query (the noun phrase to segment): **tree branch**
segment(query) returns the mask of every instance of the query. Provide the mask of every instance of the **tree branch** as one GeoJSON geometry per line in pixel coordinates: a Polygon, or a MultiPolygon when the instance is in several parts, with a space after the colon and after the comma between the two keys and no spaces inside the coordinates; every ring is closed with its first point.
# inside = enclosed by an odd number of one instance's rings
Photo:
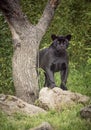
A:
{"type": "Polygon", "coordinates": [[[38,34],[42,36],[38,36],[42,38],[42,37],[45,33],[54,15],[55,10],[57,7],[59,3],[59,0],[48,0],[48,2],[44,10],[43,14],[38,23],[36,26],[39,30],[40,33],[38,34]]]}
{"type": "Polygon", "coordinates": [[[19,29],[21,32],[21,29],[20,28],[25,26],[25,25],[29,24],[27,19],[22,12],[22,11],[20,7],[19,0],[0,0],[0,9],[3,13],[7,20],[9,24],[10,25],[17,31],[19,32],[19,29]]]}

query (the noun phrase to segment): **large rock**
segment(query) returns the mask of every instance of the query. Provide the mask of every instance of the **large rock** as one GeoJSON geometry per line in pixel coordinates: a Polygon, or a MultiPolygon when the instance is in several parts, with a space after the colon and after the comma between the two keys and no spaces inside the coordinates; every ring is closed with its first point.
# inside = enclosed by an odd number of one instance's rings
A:
{"type": "Polygon", "coordinates": [[[53,130],[52,126],[47,122],[43,122],[43,123],[35,128],[29,130],[53,130]]]}
{"type": "Polygon", "coordinates": [[[51,109],[55,109],[60,110],[65,107],[69,107],[77,103],[81,103],[84,104],[88,102],[90,98],[86,96],[82,95],[81,94],[68,91],[64,91],[61,89],[57,87],[53,88],[54,89],[50,89],[46,87],[42,89],[41,90],[39,94],[39,98],[38,103],[39,106],[46,110],[51,109]]]}
{"type": "Polygon", "coordinates": [[[87,118],[91,119],[91,105],[90,105],[88,106],[87,106],[81,109],[80,114],[82,118],[89,119],[87,118]]]}
{"type": "Polygon", "coordinates": [[[27,103],[20,99],[14,96],[8,95],[0,94],[0,109],[1,109],[9,115],[10,115],[17,112],[21,112],[25,114],[32,115],[40,113],[42,113],[47,112],[41,108],[38,107],[27,103]]]}

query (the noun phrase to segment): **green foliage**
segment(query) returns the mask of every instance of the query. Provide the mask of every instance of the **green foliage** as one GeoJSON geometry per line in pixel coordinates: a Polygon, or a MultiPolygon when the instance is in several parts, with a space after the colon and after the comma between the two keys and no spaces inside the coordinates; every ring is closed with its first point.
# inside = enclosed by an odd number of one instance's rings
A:
{"type": "Polygon", "coordinates": [[[45,79],[44,74],[44,70],[40,68],[38,70],[38,79],[39,89],[41,89],[44,85],[45,79]]]}
{"type": "Polygon", "coordinates": [[[40,0],[42,1],[34,0],[26,0],[26,3],[25,0],[21,0],[22,9],[27,16],[29,20],[32,24],[36,24],[41,16],[42,14],[47,1],[48,0],[40,0]],[[42,6],[41,7],[41,5],[42,5],[42,6]]]}
{"type": "Polygon", "coordinates": [[[0,130],[27,130],[34,127],[39,125],[40,124],[45,121],[50,123],[53,127],[56,130],[62,130],[60,129],[65,130],[90,130],[91,126],[91,122],[89,120],[81,119],[79,112],[80,110],[83,106],[79,104],[75,106],[70,108],[71,109],[66,109],[61,112],[62,113],[58,112],[57,112],[53,110],[50,111],[46,114],[42,114],[34,116],[33,117],[27,116],[23,114],[17,113],[12,116],[13,117],[9,116],[8,116],[2,112],[0,112],[0,130]]]}
{"type": "Polygon", "coordinates": [[[12,51],[11,35],[9,31],[9,30],[6,20],[4,20],[4,18],[2,14],[0,12],[0,93],[8,93],[13,94],[13,90],[14,90],[13,86],[12,71],[12,66],[11,68],[12,64],[11,66],[12,62],[11,61],[12,53],[13,49],[12,51]]]}
{"type": "Polygon", "coordinates": [[[77,68],[77,65],[71,63],[70,66],[69,75],[67,85],[70,91],[71,90],[75,92],[78,92],[82,94],[84,94],[90,96],[91,96],[91,74],[90,76],[91,72],[91,67],[87,65],[88,66],[81,66],[77,68]]]}

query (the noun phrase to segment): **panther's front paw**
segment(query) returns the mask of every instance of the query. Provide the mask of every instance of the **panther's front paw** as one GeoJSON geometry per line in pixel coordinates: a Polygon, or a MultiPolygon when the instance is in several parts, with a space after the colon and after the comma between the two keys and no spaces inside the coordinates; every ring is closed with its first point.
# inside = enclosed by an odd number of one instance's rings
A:
{"type": "Polygon", "coordinates": [[[60,87],[62,90],[68,90],[66,86],[62,84],[60,87]]]}
{"type": "Polygon", "coordinates": [[[51,89],[55,88],[53,87],[58,87],[54,84],[52,84],[48,87],[51,89]]]}

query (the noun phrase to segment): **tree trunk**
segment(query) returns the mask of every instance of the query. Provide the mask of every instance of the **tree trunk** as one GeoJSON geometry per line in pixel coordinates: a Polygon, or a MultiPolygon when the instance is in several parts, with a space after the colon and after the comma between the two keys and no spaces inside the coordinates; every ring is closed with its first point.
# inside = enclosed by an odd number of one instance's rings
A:
{"type": "Polygon", "coordinates": [[[42,16],[36,26],[31,25],[24,14],[23,14],[19,4],[19,0],[0,0],[0,8],[2,11],[5,17],[6,18],[10,28],[14,45],[14,52],[12,60],[13,76],[15,89],[16,91],[16,95],[20,98],[29,103],[31,103],[33,104],[36,99],[37,99],[39,91],[38,87],[38,83],[36,69],[36,58],[38,50],[39,45],[41,40],[47,29],[52,19],[54,14],[54,10],[55,10],[58,4],[58,0],[49,0],[46,6],[42,16]]]}
{"type": "Polygon", "coordinates": [[[15,46],[15,49],[13,57],[13,75],[14,83],[16,91],[16,95],[22,99],[29,103],[33,103],[36,99],[38,96],[38,86],[36,70],[36,58],[38,47],[38,43],[39,45],[36,31],[36,28],[31,28],[31,26],[28,26],[30,27],[25,30],[27,30],[26,34],[24,30],[24,34],[23,37],[20,38],[20,42],[21,41],[18,46],[15,46]]]}

